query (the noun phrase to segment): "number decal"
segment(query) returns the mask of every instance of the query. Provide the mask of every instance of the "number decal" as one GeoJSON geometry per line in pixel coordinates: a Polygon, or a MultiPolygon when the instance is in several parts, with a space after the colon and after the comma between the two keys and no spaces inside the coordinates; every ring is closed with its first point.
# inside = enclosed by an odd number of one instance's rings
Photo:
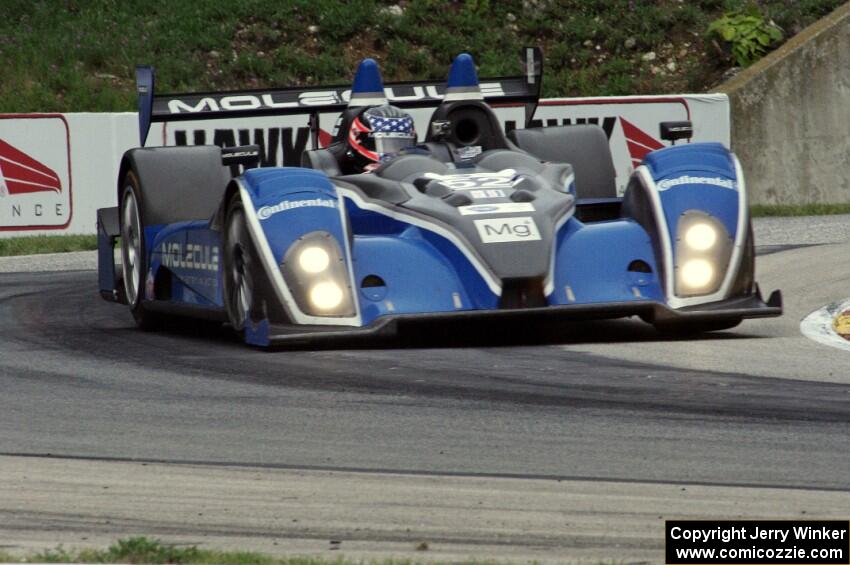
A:
{"type": "Polygon", "coordinates": [[[516,178],[517,174],[515,170],[511,169],[506,169],[502,171],[491,173],[453,174],[445,175],[441,175],[434,173],[426,173],[426,178],[437,180],[443,185],[454,190],[489,189],[499,189],[512,188],[517,181],[516,178]]]}

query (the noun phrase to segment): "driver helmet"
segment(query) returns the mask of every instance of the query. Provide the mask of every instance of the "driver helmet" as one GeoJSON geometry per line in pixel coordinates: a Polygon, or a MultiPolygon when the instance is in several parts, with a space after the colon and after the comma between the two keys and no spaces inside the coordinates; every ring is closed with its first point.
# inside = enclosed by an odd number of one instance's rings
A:
{"type": "Polygon", "coordinates": [[[402,150],[416,144],[416,135],[413,118],[406,112],[392,105],[387,104],[368,108],[353,120],[349,130],[347,140],[350,155],[355,159],[359,168],[365,171],[370,171],[393,158],[402,150]]]}

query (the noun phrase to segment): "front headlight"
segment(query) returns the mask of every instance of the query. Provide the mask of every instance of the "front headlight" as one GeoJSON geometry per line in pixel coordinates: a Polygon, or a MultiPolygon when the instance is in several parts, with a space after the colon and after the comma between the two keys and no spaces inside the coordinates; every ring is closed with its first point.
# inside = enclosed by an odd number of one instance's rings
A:
{"type": "Polygon", "coordinates": [[[320,310],[325,311],[332,310],[340,305],[344,298],[344,294],[341,288],[335,282],[326,281],[315,284],[310,291],[310,300],[313,305],[320,310]]]}
{"type": "Polygon", "coordinates": [[[315,231],[304,235],[291,245],[285,255],[280,267],[284,279],[299,309],[306,314],[317,316],[338,317],[347,317],[355,315],[354,301],[350,281],[341,249],[337,241],[330,233],[323,231],[315,231]]]}
{"type": "Polygon", "coordinates": [[[716,292],[722,283],[731,255],[733,242],[721,221],[703,212],[690,210],[683,213],[679,220],[675,252],[675,294],[681,297],[707,295],[716,292]]]}
{"type": "Polygon", "coordinates": [[[705,259],[691,259],[682,265],[681,270],[681,277],[684,284],[688,287],[696,290],[704,288],[710,284],[714,277],[714,269],[711,263],[705,259]]]}
{"type": "Polygon", "coordinates": [[[692,249],[699,251],[706,251],[712,248],[717,241],[717,231],[714,227],[707,223],[700,222],[693,225],[688,228],[685,234],[685,243],[692,249]]]}
{"type": "Polygon", "coordinates": [[[322,272],[327,269],[330,263],[330,257],[328,253],[324,248],[317,246],[310,246],[300,251],[298,257],[299,266],[307,273],[313,274],[322,272]]]}

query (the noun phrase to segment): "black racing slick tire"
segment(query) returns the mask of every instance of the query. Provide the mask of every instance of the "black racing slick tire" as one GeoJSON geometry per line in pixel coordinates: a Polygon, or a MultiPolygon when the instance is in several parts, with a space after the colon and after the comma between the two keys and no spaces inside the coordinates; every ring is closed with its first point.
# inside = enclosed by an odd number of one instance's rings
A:
{"type": "Polygon", "coordinates": [[[126,299],[132,315],[138,327],[144,330],[154,330],[162,324],[163,318],[160,314],[144,309],[144,298],[147,268],[145,260],[146,251],[141,202],[141,190],[139,180],[134,171],[130,170],[125,176],[122,185],[119,213],[123,282],[126,299]]]}
{"type": "Polygon", "coordinates": [[[237,192],[229,201],[226,212],[223,239],[223,298],[229,322],[236,332],[242,334],[250,321],[254,310],[256,288],[259,275],[262,269],[249,230],[247,216],[240,196],[237,192]]]}

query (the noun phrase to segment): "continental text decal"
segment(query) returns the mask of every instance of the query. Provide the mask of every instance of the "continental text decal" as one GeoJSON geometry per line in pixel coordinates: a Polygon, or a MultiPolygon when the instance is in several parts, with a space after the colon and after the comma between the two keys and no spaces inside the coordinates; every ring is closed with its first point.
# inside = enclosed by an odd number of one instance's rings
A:
{"type": "Polygon", "coordinates": [[[677,186],[687,184],[699,184],[710,185],[733,190],[737,190],[737,186],[735,181],[726,178],[716,177],[701,177],[684,175],[673,179],[665,179],[657,183],[658,191],[664,191],[677,186]]]}
{"type": "Polygon", "coordinates": [[[258,209],[257,214],[260,220],[265,220],[280,212],[306,207],[317,207],[336,208],[337,205],[336,200],[330,199],[319,199],[289,200],[284,200],[277,204],[269,206],[264,206],[258,209]]]}

